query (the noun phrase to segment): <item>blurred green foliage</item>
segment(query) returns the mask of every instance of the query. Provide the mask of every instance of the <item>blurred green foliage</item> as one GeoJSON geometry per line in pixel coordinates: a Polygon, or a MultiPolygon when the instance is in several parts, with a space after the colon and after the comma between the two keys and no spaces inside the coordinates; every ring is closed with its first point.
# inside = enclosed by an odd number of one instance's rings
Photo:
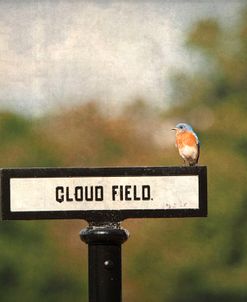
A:
{"type": "MultiPolygon", "coordinates": [[[[70,166],[137,165],[177,165],[181,163],[176,150],[170,141],[160,144],[161,137],[154,132],[158,125],[173,126],[178,121],[191,123],[199,135],[202,145],[202,153],[200,163],[208,166],[209,174],[209,218],[132,220],[124,222],[124,226],[129,230],[132,236],[123,247],[123,277],[124,301],[144,302],[157,301],[178,302],[217,301],[236,302],[247,301],[247,239],[245,235],[247,231],[247,192],[246,188],[247,170],[247,35],[247,10],[243,10],[237,25],[231,28],[225,28],[215,20],[204,20],[195,25],[187,39],[187,47],[196,55],[200,55],[203,61],[193,74],[177,74],[172,78],[173,90],[173,107],[168,111],[155,113],[140,100],[127,108],[120,114],[110,118],[103,114],[96,103],[92,103],[37,120],[31,120],[9,112],[0,112],[0,166],[70,166]]],[[[75,235],[79,232],[80,225],[76,222],[32,222],[1,222],[0,227],[0,283],[1,301],[86,301],[87,297],[86,248],[75,235]]]]}
{"type": "Polygon", "coordinates": [[[13,113],[7,112],[0,112],[0,135],[1,139],[0,162],[1,167],[13,166],[55,166],[59,164],[59,154],[55,152],[50,139],[46,133],[39,131],[38,123],[13,113]]]}

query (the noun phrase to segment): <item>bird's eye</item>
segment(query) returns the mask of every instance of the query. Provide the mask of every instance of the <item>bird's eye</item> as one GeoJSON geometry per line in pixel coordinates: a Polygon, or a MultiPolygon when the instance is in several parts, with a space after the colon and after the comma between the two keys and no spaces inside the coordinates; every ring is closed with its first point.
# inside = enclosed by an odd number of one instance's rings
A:
{"type": "Polygon", "coordinates": [[[183,129],[183,125],[180,125],[179,128],[182,129],[183,129]]]}

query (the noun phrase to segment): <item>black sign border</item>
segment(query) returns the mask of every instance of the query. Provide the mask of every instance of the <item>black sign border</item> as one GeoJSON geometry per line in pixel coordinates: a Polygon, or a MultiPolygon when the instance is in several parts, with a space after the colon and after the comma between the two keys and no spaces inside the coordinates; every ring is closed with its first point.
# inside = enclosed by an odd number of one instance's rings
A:
{"type": "Polygon", "coordinates": [[[83,219],[89,222],[119,222],[129,218],[152,218],[207,217],[207,166],[202,166],[186,167],[182,167],[119,167],[87,168],[22,168],[0,169],[1,184],[0,201],[0,216],[2,220],[27,220],[50,219],[83,219]],[[31,212],[10,212],[10,178],[16,178],[71,177],[91,177],[102,176],[106,177],[141,176],[185,176],[188,175],[199,175],[199,209],[181,209],[149,210],[99,210],[77,211],[53,211],[31,212]]]}

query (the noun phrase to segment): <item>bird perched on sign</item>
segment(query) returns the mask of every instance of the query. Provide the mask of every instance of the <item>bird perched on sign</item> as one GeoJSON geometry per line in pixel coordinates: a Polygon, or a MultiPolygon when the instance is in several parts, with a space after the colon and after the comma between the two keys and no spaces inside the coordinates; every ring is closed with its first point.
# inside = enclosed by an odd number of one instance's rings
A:
{"type": "Polygon", "coordinates": [[[198,138],[196,134],[191,126],[185,123],[178,123],[175,128],[171,129],[176,131],[176,146],[178,149],[180,155],[183,159],[185,164],[188,162],[189,166],[193,166],[197,164],[199,159],[200,153],[200,143],[198,138]]]}

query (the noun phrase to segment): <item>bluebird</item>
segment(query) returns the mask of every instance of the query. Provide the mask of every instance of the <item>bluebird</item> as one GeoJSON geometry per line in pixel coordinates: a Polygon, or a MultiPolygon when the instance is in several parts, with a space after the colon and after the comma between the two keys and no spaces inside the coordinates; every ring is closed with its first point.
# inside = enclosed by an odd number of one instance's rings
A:
{"type": "Polygon", "coordinates": [[[180,123],[176,125],[177,126],[171,130],[176,130],[176,146],[178,149],[180,155],[183,159],[185,164],[188,162],[189,166],[193,166],[197,164],[199,159],[200,151],[200,143],[198,138],[196,134],[191,126],[185,123],[180,123]]]}

